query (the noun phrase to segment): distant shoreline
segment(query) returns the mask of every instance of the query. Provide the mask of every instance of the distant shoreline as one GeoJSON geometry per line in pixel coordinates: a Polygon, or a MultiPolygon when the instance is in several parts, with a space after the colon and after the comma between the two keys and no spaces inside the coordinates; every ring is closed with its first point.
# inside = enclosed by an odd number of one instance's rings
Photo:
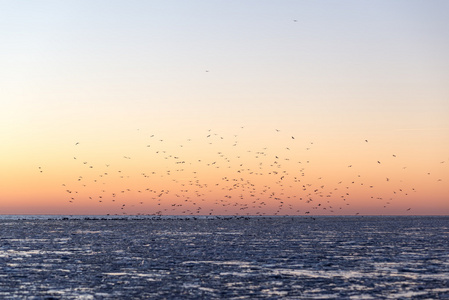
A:
{"type": "Polygon", "coordinates": [[[121,216],[111,215],[0,215],[0,221],[5,220],[87,220],[85,221],[92,220],[224,220],[247,219],[269,219],[280,218],[285,219],[289,218],[300,219],[318,219],[341,218],[406,218],[449,217],[449,215],[280,215],[267,215],[263,216],[255,215],[242,216],[232,215],[218,215],[214,216],[206,215],[189,216],[177,215],[148,215],[150,216],[134,215],[121,216]]]}

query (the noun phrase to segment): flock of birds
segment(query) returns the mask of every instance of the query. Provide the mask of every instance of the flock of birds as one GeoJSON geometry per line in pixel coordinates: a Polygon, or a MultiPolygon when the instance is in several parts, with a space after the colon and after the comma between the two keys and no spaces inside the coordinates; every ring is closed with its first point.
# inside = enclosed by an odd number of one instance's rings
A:
{"type": "MultiPolygon", "coordinates": [[[[184,142],[175,146],[163,139],[153,134],[143,137],[141,147],[134,155],[125,153],[112,162],[87,161],[79,150],[84,144],[79,142],[74,143],[74,154],[72,161],[80,173],[70,182],[61,183],[69,203],[103,205],[106,214],[159,215],[283,215],[344,214],[346,207],[357,201],[365,200],[374,201],[386,209],[395,199],[407,197],[416,191],[415,187],[410,187],[401,180],[381,173],[381,169],[374,166],[384,164],[379,160],[371,162],[373,169],[367,170],[355,163],[344,165],[346,175],[334,180],[335,174],[324,173],[317,177],[316,168],[320,163],[312,153],[315,146],[314,141],[306,141],[291,135],[286,135],[276,128],[273,134],[278,134],[286,143],[258,148],[255,144],[241,142],[239,133],[229,137],[209,130],[198,139],[184,139],[184,142]],[[364,176],[366,171],[376,172],[376,178],[382,178],[382,184],[371,176],[364,176]]],[[[398,156],[392,153],[389,159],[394,161],[398,156]]],[[[359,143],[370,144],[367,139],[359,143]]],[[[39,172],[44,172],[39,166],[39,172]]]]}

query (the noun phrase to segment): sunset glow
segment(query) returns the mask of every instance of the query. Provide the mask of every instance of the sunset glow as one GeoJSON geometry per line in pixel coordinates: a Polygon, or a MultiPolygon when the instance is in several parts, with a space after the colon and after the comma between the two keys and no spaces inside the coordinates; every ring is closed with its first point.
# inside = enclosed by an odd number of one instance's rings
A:
{"type": "Polygon", "coordinates": [[[3,35],[0,75],[3,83],[0,92],[0,214],[173,215],[443,215],[449,214],[449,44],[448,3],[436,1],[430,6],[421,1],[372,2],[345,1],[341,7],[308,2],[194,2],[162,2],[50,1],[26,6],[11,1],[0,13],[3,35]]]}

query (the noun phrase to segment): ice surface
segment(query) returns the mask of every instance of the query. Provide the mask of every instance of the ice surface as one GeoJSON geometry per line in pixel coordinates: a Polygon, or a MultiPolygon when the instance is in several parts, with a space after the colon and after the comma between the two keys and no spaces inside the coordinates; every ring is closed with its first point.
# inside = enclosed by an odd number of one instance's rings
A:
{"type": "Polygon", "coordinates": [[[55,217],[0,217],[0,298],[58,299],[185,298],[226,298],[361,299],[449,299],[449,217],[248,217],[193,218],[159,217],[155,218],[55,217]]]}

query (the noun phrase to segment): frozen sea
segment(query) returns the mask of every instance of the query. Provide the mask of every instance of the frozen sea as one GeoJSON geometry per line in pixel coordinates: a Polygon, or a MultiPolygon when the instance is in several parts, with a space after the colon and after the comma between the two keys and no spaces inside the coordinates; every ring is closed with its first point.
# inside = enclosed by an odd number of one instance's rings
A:
{"type": "Polygon", "coordinates": [[[322,299],[449,299],[449,217],[360,217],[189,217],[128,217],[124,218],[76,216],[0,216],[0,298],[7,299],[200,299],[222,298],[233,299],[257,298],[322,299]]]}

